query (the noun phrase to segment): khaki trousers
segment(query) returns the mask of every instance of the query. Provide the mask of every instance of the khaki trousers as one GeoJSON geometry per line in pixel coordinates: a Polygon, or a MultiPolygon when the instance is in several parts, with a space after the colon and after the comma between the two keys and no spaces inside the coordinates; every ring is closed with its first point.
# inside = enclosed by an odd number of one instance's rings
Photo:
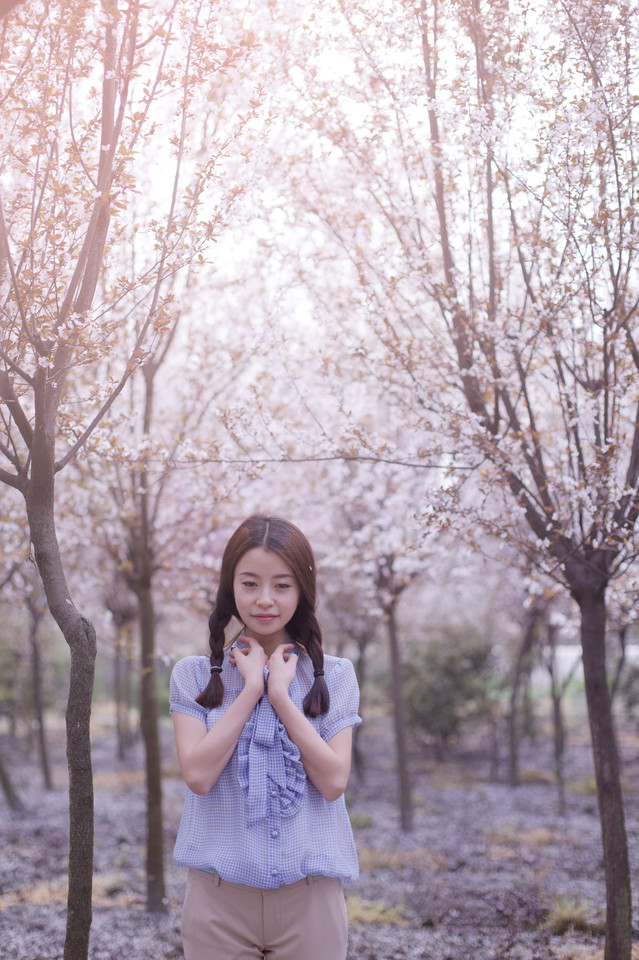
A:
{"type": "Polygon", "coordinates": [[[218,875],[189,868],[182,917],[182,931],[185,960],[312,960],[345,960],[347,948],[347,921],[345,901],[341,880],[328,877],[309,877],[270,891],[221,880],[218,875]]]}

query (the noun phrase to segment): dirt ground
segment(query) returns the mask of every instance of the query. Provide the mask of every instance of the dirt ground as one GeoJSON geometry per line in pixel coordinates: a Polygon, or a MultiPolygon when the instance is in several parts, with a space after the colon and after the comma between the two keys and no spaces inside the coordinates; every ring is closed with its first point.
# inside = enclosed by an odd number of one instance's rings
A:
{"type": "MultiPolygon", "coordinates": [[[[522,783],[516,790],[488,778],[490,763],[480,748],[453,751],[447,762],[435,763],[427,749],[415,751],[413,761],[414,829],[406,834],[399,829],[392,743],[386,719],[369,719],[360,737],[367,768],[363,779],[352,776],[347,795],[360,858],[361,879],[346,888],[351,930],[347,960],[600,960],[603,954],[604,889],[600,834],[589,743],[584,731],[571,732],[566,756],[567,816],[559,816],[557,790],[549,774],[550,743],[526,744],[522,752],[522,783]]],[[[181,811],[183,790],[174,756],[170,726],[164,727],[167,915],[153,917],[144,911],[144,866],[145,802],[141,746],[136,744],[125,762],[116,760],[114,736],[103,719],[96,721],[94,755],[96,798],[95,897],[90,960],[182,960],[178,921],[185,874],[172,863],[171,851],[181,811]]],[[[3,742],[4,754],[26,809],[15,814],[0,797],[0,943],[4,960],[61,960],[65,925],[65,876],[68,828],[64,744],[60,730],[53,737],[56,789],[44,792],[35,756],[21,744],[3,742]]],[[[622,743],[627,823],[635,890],[639,863],[639,738],[624,732],[622,743]]]]}

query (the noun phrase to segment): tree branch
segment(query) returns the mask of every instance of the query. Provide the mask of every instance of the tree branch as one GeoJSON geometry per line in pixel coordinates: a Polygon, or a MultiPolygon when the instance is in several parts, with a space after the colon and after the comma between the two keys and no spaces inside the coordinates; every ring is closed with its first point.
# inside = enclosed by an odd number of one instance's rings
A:
{"type": "Polygon", "coordinates": [[[13,389],[8,373],[5,371],[0,371],[0,397],[7,407],[11,416],[28,448],[31,449],[33,438],[33,430],[25,413],[13,389]]]}

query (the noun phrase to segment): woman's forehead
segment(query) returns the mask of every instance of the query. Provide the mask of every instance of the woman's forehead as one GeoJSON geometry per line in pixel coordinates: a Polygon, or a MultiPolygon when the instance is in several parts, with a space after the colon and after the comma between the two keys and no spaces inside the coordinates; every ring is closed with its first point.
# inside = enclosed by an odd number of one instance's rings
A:
{"type": "Polygon", "coordinates": [[[255,547],[246,552],[239,560],[236,567],[236,574],[251,574],[255,576],[270,577],[294,577],[294,573],[290,565],[275,551],[267,550],[262,547],[255,547]]]}

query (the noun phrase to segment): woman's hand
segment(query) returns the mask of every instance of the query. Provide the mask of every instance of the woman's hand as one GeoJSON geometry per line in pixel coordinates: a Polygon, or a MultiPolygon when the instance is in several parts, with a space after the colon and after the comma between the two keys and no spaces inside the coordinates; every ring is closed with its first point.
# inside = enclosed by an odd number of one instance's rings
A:
{"type": "Polygon", "coordinates": [[[272,703],[273,697],[288,695],[288,690],[295,676],[299,657],[294,644],[288,643],[277,646],[267,661],[269,670],[268,683],[269,698],[272,703]]]}
{"type": "Polygon", "coordinates": [[[264,676],[264,667],[267,663],[267,659],[263,649],[257,640],[250,637],[242,636],[240,641],[243,646],[237,646],[235,642],[230,649],[229,654],[230,662],[237,668],[247,687],[258,688],[263,692],[264,676]]]}

